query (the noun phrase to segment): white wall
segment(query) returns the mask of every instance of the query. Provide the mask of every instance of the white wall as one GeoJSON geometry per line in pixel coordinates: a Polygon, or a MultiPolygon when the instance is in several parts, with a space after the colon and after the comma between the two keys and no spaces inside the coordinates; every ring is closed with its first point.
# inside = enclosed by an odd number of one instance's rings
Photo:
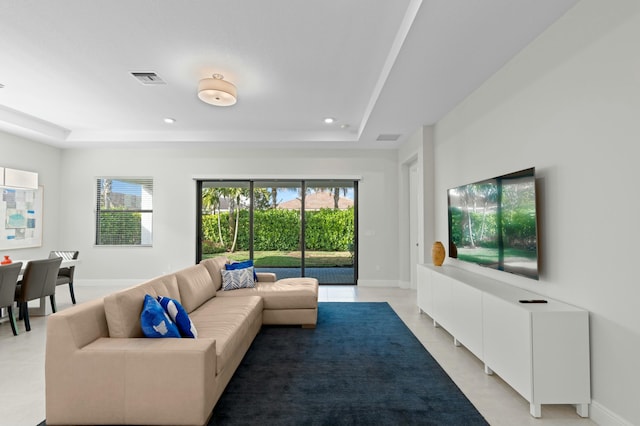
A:
{"type": "Polygon", "coordinates": [[[60,205],[59,200],[60,189],[59,185],[60,153],[58,149],[15,136],[0,132],[0,166],[31,171],[39,173],[39,185],[43,187],[43,233],[42,246],[35,248],[12,249],[0,251],[0,255],[8,255],[14,260],[24,259],[47,258],[50,250],[62,250],[66,248],[58,246],[59,230],[58,226],[60,205]]]}
{"type": "Polygon", "coordinates": [[[410,252],[413,248],[410,243],[409,209],[410,205],[409,195],[409,169],[413,164],[417,164],[418,176],[418,185],[417,192],[420,196],[416,213],[419,221],[416,238],[419,249],[417,257],[418,263],[424,263],[431,255],[431,246],[434,240],[434,222],[433,207],[434,193],[433,130],[433,126],[426,126],[417,130],[398,150],[399,178],[399,249],[398,253],[399,263],[399,279],[402,287],[416,287],[413,283],[409,286],[410,272],[411,268],[415,271],[416,265],[412,265],[410,261],[410,252]]]}
{"type": "MultiPolygon", "coordinates": [[[[399,246],[397,255],[399,264],[399,276],[400,286],[404,288],[409,288],[413,286],[411,279],[411,270],[417,266],[411,264],[411,260],[415,258],[418,263],[422,263],[424,259],[416,259],[421,256],[412,257],[413,244],[424,245],[424,240],[419,237],[412,239],[410,235],[411,229],[410,211],[410,206],[418,204],[422,207],[422,203],[416,203],[417,200],[410,200],[410,169],[412,165],[417,165],[417,170],[418,180],[422,181],[423,171],[420,163],[423,153],[423,149],[422,145],[423,133],[421,128],[416,133],[411,136],[408,141],[404,143],[398,151],[398,191],[399,223],[398,242],[399,246]]],[[[424,222],[424,216],[422,211],[416,213],[416,227],[424,222]]],[[[421,182],[418,182],[418,186],[421,186],[421,182]]]]}
{"type": "Polygon", "coordinates": [[[196,190],[194,177],[251,178],[271,178],[361,177],[359,185],[359,285],[398,285],[397,242],[397,164],[395,151],[253,150],[191,149],[119,150],[73,149],[62,151],[61,184],[65,190],[62,196],[66,211],[60,222],[62,230],[61,245],[76,248],[81,251],[82,264],[77,272],[81,280],[114,280],[145,279],[191,265],[195,262],[195,246],[196,190]],[[94,247],[95,177],[104,176],[149,176],[154,178],[154,200],[153,248],[94,247]]]}
{"type": "Polygon", "coordinates": [[[640,135],[640,62],[637,45],[640,38],[640,2],[633,0],[583,0],[479,89],[438,123],[435,128],[436,239],[447,241],[447,188],[533,166],[538,170],[540,198],[540,233],[541,277],[539,282],[477,267],[465,266],[454,260],[448,261],[513,284],[585,308],[591,312],[592,418],[601,424],[640,424],[640,288],[637,264],[640,244],[638,178],[637,166],[640,135]]]}

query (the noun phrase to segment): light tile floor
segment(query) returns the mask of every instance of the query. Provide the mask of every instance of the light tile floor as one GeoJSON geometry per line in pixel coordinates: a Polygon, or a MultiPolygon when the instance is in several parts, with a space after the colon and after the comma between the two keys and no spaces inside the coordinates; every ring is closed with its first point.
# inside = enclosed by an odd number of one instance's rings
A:
{"type": "MultiPolygon", "coordinates": [[[[592,420],[580,418],[576,413],[574,407],[566,405],[543,405],[542,418],[534,419],[529,414],[529,404],[496,375],[490,376],[484,374],[482,363],[463,347],[455,347],[451,336],[441,328],[434,328],[428,316],[420,313],[416,305],[416,291],[394,288],[373,288],[349,286],[320,286],[319,301],[358,302],[370,302],[387,301],[395,311],[451,377],[491,425],[534,425],[539,426],[562,425],[593,425],[592,420]]],[[[25,333],[23,323],[19,324],[19,335],[14,337],[6,320],[0,322],[0,426],[35,426],[45,418],[44,377],[44,360],[46,325],[46,317],[32,317],[32,332],[25,333]]],[[[113,287],[84,286],[77,284],[76,294],[79,303],[103,296],[118,289],[113,287]]],[[[71,306],[70,298],[64,286],[57,291],[58,309],[65,309],[71,306]]]]}

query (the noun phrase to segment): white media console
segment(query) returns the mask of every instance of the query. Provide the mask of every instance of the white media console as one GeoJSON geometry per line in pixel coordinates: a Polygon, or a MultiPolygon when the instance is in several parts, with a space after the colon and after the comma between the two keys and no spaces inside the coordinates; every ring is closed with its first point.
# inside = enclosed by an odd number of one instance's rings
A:
{"type": "Polygon", "coordinates": [[[419,308],[433,319],[434,326],[441,326],[452,335],[456,346],[463,345],[483,362],[487,375],[495,372],[530,403],[530,414],[535,417],[541,417],[541,404],[575,404],[579,416],[588,417],[588,409],[591,399],[590,395],[589,316],[587,311],[454,266],[417,265],[417,303],[419,308]],[[520,303],[523,299],[534,303],[520,303]]]}

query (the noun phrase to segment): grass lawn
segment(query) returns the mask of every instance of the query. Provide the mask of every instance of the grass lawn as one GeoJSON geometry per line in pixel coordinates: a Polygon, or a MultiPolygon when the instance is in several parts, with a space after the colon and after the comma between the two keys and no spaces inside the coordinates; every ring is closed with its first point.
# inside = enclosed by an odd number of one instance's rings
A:
{"type": "MultiPolygon", "coordinates": [[[[301,251],[256,251],[254,254],[254,265],[257,267],[301,267],[301,251]]],[[[306,258],[305,263],[305,267],[352,267],[353,263],[350,252],[337,252],[305,251],[306,258]]],[[[223,255],[232,260],[237,261],[249,259],[249,251],[239,251],[232,253],[211,254],[203,255],[203,259],[223,255]]]]}

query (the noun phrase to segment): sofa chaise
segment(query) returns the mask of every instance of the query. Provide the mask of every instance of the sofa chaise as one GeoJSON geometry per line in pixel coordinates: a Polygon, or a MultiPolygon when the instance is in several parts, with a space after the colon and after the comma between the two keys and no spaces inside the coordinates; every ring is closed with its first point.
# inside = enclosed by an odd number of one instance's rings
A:
{"type": "Polygon", "coordinates": [[[263,324],[300,325],[304,327],[316,327],[317,316],[318,282],[315,278],[296,278],[276,280],[274,274],[259,273],[255,287],[223,291],[221,272],[228,259],[220,257],[205,260],[198,264],[109,295],[102,299],[84,303],[51,315],[48,319],[45,364],[46,394],[46,421],[48,425],[114,424],[205,425],[216,403],[263,324]],[[197,330],[198,338],[145,338],[139,321],[145,294],[174,298],[183,306],[197,330]]]}

